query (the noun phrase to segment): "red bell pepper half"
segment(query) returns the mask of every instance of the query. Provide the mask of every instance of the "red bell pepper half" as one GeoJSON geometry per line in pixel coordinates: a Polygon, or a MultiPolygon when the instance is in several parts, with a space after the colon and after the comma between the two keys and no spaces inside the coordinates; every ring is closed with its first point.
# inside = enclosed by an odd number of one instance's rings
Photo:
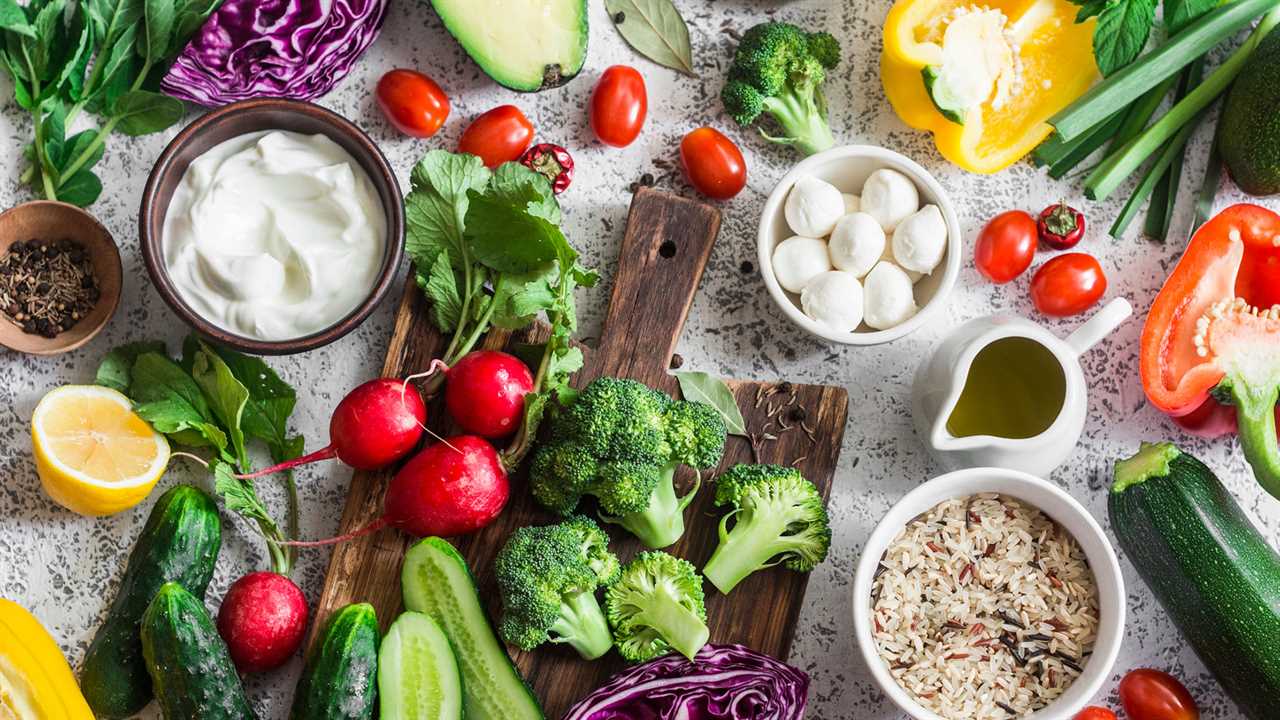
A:
{"type": "Polygon", "coordinates": [[[1154,301],[1141,337],[1141,373],[1144,389],[1150,402],[1189,430],[1207,435],[1218,435],[1238,429],[1243,450],[1259,481],[1270,494],[1280,498],[1280,447],[1277,443],[1277,401],[1280,396],[1280,215],[1254,204],[1237,204],[1222,211],[1196,232],[1183,256],[1154,301]]]}

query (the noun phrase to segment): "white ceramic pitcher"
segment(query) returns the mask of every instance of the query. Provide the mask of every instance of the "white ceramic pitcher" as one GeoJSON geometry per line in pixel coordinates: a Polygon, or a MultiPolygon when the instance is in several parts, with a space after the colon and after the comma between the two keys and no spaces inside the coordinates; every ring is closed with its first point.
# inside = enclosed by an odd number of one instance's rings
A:
{"type": "Polygon", "coordinates": [[[912,395],[913,420],[917,431],[936,460],[949,470],[983,466],[1001,467],[1046,477],[1069,456],[1080,438],[1087,413],[1087,389],[1078,357],[1103,339],[1132,314],[1132,307],[1126,299],[1119,298],[1110,302],[1065,339],[1059,338],[1040,325],[1018,316],[994,316],[972,320],[953,331],[918,369],[914,381],[912,395]],[[1065,390],[1060,410],[1050,426],[1039,434],[1026,438],[1011,438],[986,435],[955,436],[948,428],[948,422],[962,394],[974,360],[982,350],[995,341],[1010,337],[1020,337],[1034,341],[1049,351],[1061,367],[1065,381],[1065,390]]]}

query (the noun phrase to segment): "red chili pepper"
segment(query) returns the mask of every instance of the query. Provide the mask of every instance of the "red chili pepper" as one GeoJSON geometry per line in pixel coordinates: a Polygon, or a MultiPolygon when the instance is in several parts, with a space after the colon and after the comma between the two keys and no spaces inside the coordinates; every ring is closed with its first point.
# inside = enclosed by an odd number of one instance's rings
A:
{"type": "Polygon", "coordinates": [[[1052,249],[1065,250],[1075,246],[1083,237],[1086,225],[1083,213],[1071,207],[1064,200],[1046,208],[1040,213],[1037,225],[1038,234],[1041,241],[1052,249]]]}
{"type": "Polygon", "coordinates": [[[520,157],[520,162],[531,169],[547,178],[551,184],[553,193],[558,195],[568,188],[572,181],[574,170],[574,161],[566,149],[558,145],[547,143],[541,143],[531,147],[520,157]]]}
{"type": "Polygon", "coordinates": [[[1145,393],[1152,404],[1195,433],[1214,436],[1238,429],[1243,450],[1259,482],[1273,495],[1280,497],[1280,446],[1276,445],[1277,399],[1280,395],[1280,215],[1256,205],[1240,204],[1225,209],[1196,232],[1183,256],[1154,301],[1141,337],[1141,374],[1145,393]]]}

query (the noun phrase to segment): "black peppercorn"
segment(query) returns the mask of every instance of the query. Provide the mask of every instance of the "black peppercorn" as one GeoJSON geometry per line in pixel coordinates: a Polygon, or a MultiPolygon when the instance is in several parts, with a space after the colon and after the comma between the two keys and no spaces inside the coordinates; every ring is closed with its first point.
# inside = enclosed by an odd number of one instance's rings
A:
{"type": "Polygon", "coordinates": [[[676,353],[671,356],[669,365],[670,369],[678,369],[682,367],[684,362],[683,358],[680,354],[676,353]]]}

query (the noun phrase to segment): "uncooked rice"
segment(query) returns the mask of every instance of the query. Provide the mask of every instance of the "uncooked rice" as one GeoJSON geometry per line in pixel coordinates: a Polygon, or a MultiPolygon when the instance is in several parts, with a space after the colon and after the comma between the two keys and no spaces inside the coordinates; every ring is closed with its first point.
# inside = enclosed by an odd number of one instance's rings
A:
{"type": "Polygon", "coordinates": [[[1098,626],[1098,602],[1095,578],[1078,543],[1068,532],[1042,512],[1014,498],[993,494],[978,494],[945,501],[910,522],[889,545],[878,568],[872,591],[873,634],[879,654],[896,680],[918,703],[949,720],[992,720],[1026,716],[1052,703],[1077,679],[1091,654],[1098,626]]]}

